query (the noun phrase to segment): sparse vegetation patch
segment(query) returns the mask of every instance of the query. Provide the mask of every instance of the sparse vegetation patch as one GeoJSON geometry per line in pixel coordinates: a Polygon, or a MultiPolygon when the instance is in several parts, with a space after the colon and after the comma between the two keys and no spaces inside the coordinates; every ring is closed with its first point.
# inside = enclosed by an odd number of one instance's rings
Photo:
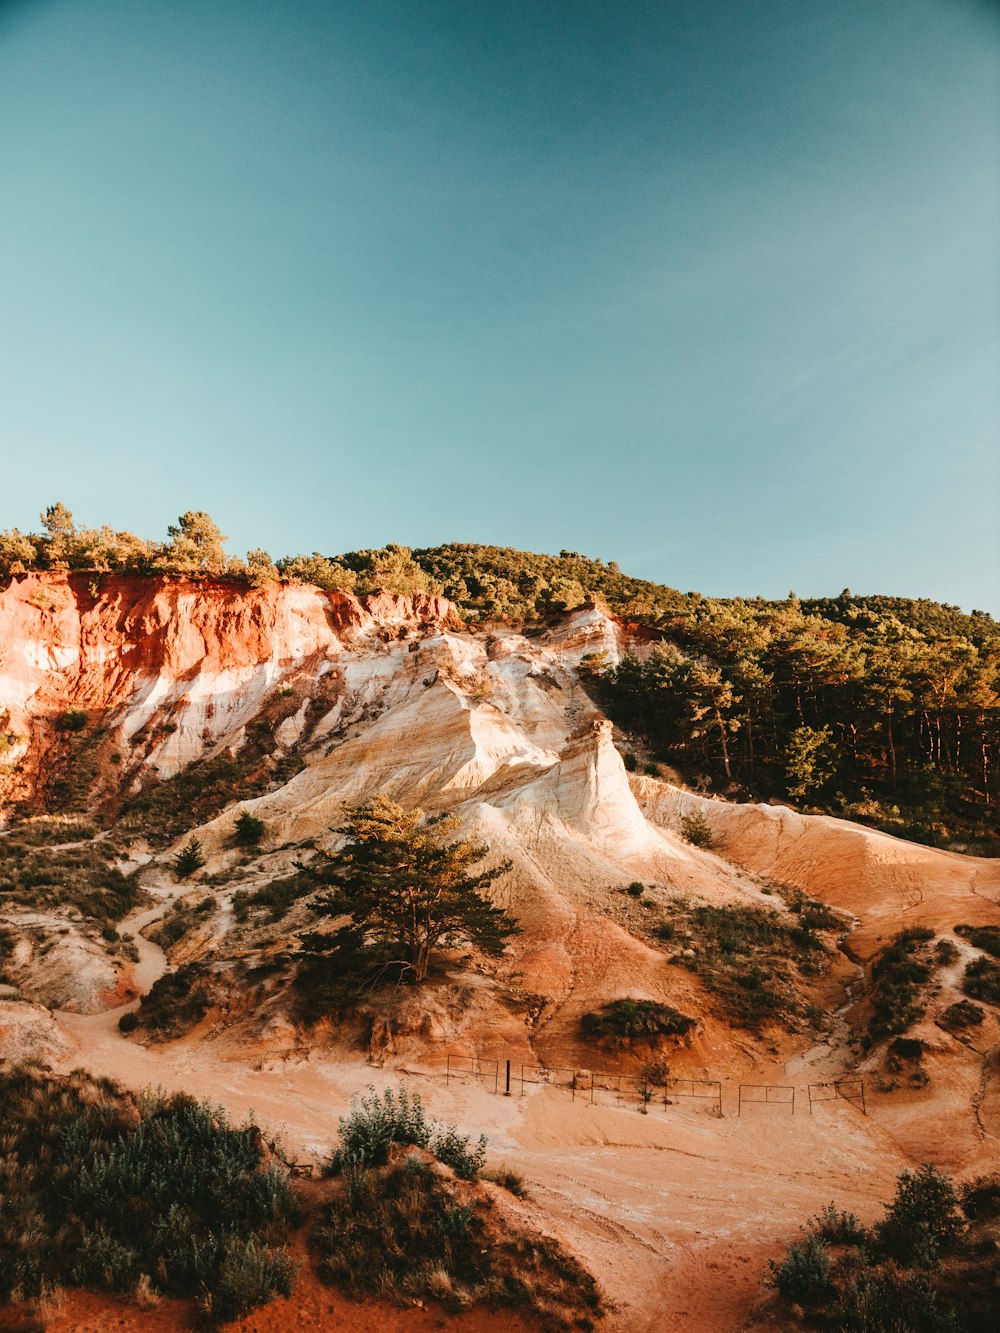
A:
{"type": "Polygon", "coordinates": [[[124,875],[115,865],[115,849],[106,842],[91,840],[92,827],[71,821],[32,820],[14,826],[0,844],[0,903],[37,908],[67,907],[76,909],[102,926],[118,921],[139,902],[140,891],[134,877],[124,875]]]}
{"type": "Polygon", "coordinates": [[[885,1037],[904,1033],[924,1016],[926,1008],[922,993],[933,975],[929,944],[934,938],[934,932],[927,927],[914,927],[898,933],[871,967],[871,1016],[862,1043],[866,1049],[885,1037]]]}
{"type": "Polygon", "coordinates": [[[669,921],[656,927],[654,936],[680,947],[673,959],[695,972],[710,991],[719,997],[729,1020],[755,1031],[767,1020],[785,1019],[806,1011],[799,994],[805,979],[818,975],[828,964],[832,948],[819,932],[842,928],[842,921],[819,904],[805,908],[801,903],[791,922],[777,912],[752,906],[692,906],[679,901],[672,906],[669,921]]]}

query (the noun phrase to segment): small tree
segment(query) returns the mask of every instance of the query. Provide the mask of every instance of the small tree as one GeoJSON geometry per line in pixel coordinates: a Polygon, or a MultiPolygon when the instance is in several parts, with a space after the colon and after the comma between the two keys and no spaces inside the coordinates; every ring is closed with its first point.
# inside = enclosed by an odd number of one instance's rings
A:
{"type": "Polygon", "coordinates": [[[179,852],[174,859],[175,868],[178,879],[186,879],[204,866],[205,862],[200,841],[192,837],[179,852]]]}
{"type": "Polygon", "coordinates": [[[259,844],[265,833],[265,822],[243,809],[236,819],[234,837],[238,846],[251,847],[259,844]]]}
{"type": "Polygon", "coordinates": [[[316,909],[321,915],[350,918],[350,924],[329,936],[312,936],[310,950],[335,952],[345,936],[361,936],[363,954],[369,964],[377,964],[377,972],[396,971],[400,978],[418,984],[425,980],[433,954],[440,947],[463,939],[490,955],[499,956],[509,938],[518,931],[517,924],[483,895],[491,883],[510,868],[509,861],[486,869],[477,869],[490,849],[467,841],[445,841],[456,822],[450,819],[428,819],[420,809],[406,810],[382,794],[368,804],[347,807],[346,845],[335,859],[330,875],[336,891],[317,901],[316,909]]]}
{"type": "Polygon", "coordinates": [[[697,810],[681,817],[681,832],[684,839],[691,844],[701,849],[710,849],[713,845],[713,837],[710,826],[703,812],[697,810]]]}

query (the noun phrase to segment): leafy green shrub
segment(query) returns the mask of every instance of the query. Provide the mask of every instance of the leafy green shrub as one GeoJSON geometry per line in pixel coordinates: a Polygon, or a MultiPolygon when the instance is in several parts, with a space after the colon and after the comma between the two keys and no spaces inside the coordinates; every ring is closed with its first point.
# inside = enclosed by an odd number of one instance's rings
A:
{"type": "Polygon", "coordinates": [[[832,1264],[828,1246],[816,1235],[807,1235],[803,1240],[788,1245],[785,1259],[779,1262],[770,1259],[768,1284],[790,1301],[806,1305],[820,1304],[831,1296],[835,1289],[832,1280],[832,1264]]]}
{"type": "Polygon", "coordinates": [[[824,1209],[807,1223],[809,1230],[820,1239],[829,1244],[860,1247],[869,1244],[871,1237],[869,1232],[854,1213],[837,1209],[832,1200],[824,1209]]]}
{"type": "Polygon", "coordinates": [[[455,1125],[446,1125],[428,1119],[419,1093],[410,1094],[402,1084],[396,1091],[387,1087],[380,1096],[374,1090],[352,1103],[349,1115],[338,1120],[341,1143],[329,1160],[327,1170],[335,1175],[349,1166],[354,1169],[385,1165],[393,1146],[415,1146],[432,1152],[462,1179],[475,1180],[484,1165],[487,1141],[484,1134],[473,1147],[469,1137],[461,1135],[455,1125]]]}
{"type": "Polygon", "coordinates": [[[581,1031],[586,1038],[636,1039],[653,1042],[664,1036],[685,1036],[696,1024],[696,1020],[666,1005],[652,1001],[623,998],[607,1003],[598,1011],[583,1014],[580,1021],[581,1031]]]}
{"type": "Polygon", "coordinates": [[[139,1025],[139,1018],[135,1011],[129,1011],[121,1016],[118,1021],[118,1027],[120,1032],[126,1035],[136,1030],[139,1025]]]}
{"type": "Polygon", "coordinates": [[[983,956],[970,962],[966,967],[962,984],[965,994],[973,998],[995,1005],[1000,1005],[1000,967],[983,956]]]}
{"type": "Polygon", "coordinates": [[[230,1242],[221,1261],[213,1288],[202,1297],[202,1308],[210,1323],[225,1323],[241,1318],[254,1309],[265,1304],[277,1295],[290,1297],[297,1266],[286,1250],[276,1250],[260,1245],[252,1235],[247,1240],[230,1242]]]}
{"type": "Polygon", "coordinates": [[[641,898],[645,891],[645,886],[640,882],[634,881],[626,885],[625,891],[628,896],[635,898],[641,898]]]}
{"type": "Polygon", "coordinates": [[[183,1096],[145,1096],[138,1100],[112,1082],[76,1072],[62,1079],[23,1068],[0,1074],[0,1303],[14,1295],[36,1297],[53,1284],[83,1284],[127,1294],[151,1277],[162,1291],[177,1297],[200,1297],[213,1320],[233,1317],[288,1289],[293,1269],[281,1245],[296,1215],[285,1175],[266,1165],[259,1131],[253,1126],[231,1128],[223,1111],[183,1096]]]}
{"type": "Polygon", "coordinates": [[[697,810],[681,817],[681,833],[683,838],[695,847],[706,850],[711,849],[714,844],[714,838],[709,823],[703,812],[697,810]]]}
{"type": "Polygon", "coordinates": [[[941,1249],[952,1245],[962,1230],[962,1221],[959,1197],[950,1179],[930,1164],[924,1164],[916,1172],[904,1171],[898,1178],[896,1195],[887,1207],[885,1218],[876,1226],[875,1233],[878,1246],[885,1255],[904,1265],[930,1267],[936,1262],[941,1249]]]}

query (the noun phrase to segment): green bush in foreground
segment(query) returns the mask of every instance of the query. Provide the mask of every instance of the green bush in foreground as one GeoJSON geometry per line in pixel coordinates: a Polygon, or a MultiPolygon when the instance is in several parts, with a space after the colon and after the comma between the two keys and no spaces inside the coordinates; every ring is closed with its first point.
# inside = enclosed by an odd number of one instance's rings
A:
{"type": "Polygon", "coordinates": [[[350,1115],[339,1119],[341,1144],[329,1160],[328,1171],[333,1175],[349,1167],[354,1169],[385,1165],[393,1146],[415,1146],[432,1152],[462,1179],[475,1180],[484,1165],[487,1141],[483,1134],[472,1148],[470,1137],[461,1135],[456,1126],[429,1120],[419,1094],[409,1094],[405,1087],[401,1086],[395,1091],[386,1088],[380,1096],[374,1091],[352,1104],[350,1115]]]}
{"type": "MultiPolygon", "coordinates": [[[[341,1144],[330,1165],[341,1180],[336,1194],[325,1208],[311,1238],[321,1277],[357,1296],[370,1296],[410,1303],[418,1296],[437,1300],[456,1313],[477,1304],[522,1311],[540,1320],[544,1329],[592,1329],[605,1310],[595,1279],[557,1242],[524,1226],[473,1180],[481,1170],[485,1139],[474,1149],[454,1127],[443,1131],[427,1119],[419,1098],[402,1090],[364,1097],[341,1122],[341,1144]]],[[[523,1181],[516,1173],[504,1172],[496,1174],[507,1190],[524,1195],[523,1181]]]]}
{"type": "Polygon", "coordinates": [[[833,1203],[806,1224],[804,1238],[789,1245],[784,1260],[770,1262],[766,1284],[791,1303],[807,1326],[848,1333],[993,1333],[1000,1294],[1000,1224],[1000,1177],[986,1177],[965,1185],[960,1196],[950,1179],[929,1163],[914,1171],[904,1171],[898,1178],[896,1192],[876,1226],[866,1229],[853,1214],[838,1211],[833,1203]]]}
{"type": "Polygon", "coordinates": [[[24,1068],[0,1075],[0,1301],[37,1298],[57,1284],[90,1286],[120,1293],[153,1288],[173,1296],[198,1299],[205,1318],[214,1323],[238,1317],[277,1294],[290,1294],[294,1266],[283,1245],[296,1212],[285,1176],[264,1164],[259,1132],[252,1126],[232,1128],[222,1111],[182,1095],[133,1097],[115,1084],[76,1072],[62,1079],[24,1068]]]}

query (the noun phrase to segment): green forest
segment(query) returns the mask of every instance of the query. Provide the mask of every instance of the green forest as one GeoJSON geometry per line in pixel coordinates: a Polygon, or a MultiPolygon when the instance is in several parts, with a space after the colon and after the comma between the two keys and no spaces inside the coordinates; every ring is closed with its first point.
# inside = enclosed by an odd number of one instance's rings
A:
{"type": "Polygon", "coordinates": [[[720,599],[628,577],[615,564],[568,551],[544,556],[496,546],[457,544],[415,550],[399,545],[327,556],[317,553],[272,559],[266,551],[250,551],[244,561],[227,555],[219,527],[201,510],[182,514],[164,542],[145,541],[130,533],[77,527],[70,512],[58,503],[44,512],[40,533],[0,532],[0,578],[8,579],[35,569],[222,577],[257,585],[277,579],[354,592],[441,593],[455,602],[470,623],[537,623],[595,601],[637,627],[644,649],[614,667],[597,657],[583,663],[589,687],[618,725],[635,739],[625,758],[630,767],[668,765],[689,782],[735,799],[785,798],[800,808],[835,813],[914,839],[990,855],[1000,852],[995,820],[1000,713],[1000,628],[990,615],[924,599],[853,595],[849,590],[825,599],[720,599]]]}

